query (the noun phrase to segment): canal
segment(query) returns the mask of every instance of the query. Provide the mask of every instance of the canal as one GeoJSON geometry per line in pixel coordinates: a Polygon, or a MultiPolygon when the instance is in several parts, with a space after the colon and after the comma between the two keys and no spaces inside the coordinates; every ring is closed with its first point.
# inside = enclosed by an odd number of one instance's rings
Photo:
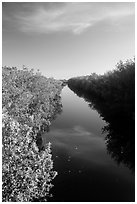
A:
{"type": "Polygon", "coordinates": [[[121,164],[119,165],[115,162],[107,152],[105,140],[105,134],[102,133],[102,128],[107,124],[102,119],[96,110],[91,109],[88,104],[84,99],[79,97],[75,94],[66,86],[63,90],[61,96],[62,100],[63,108],[62,114],[60,115],[53,121],[49,132],[43,135],[43,139],[44,143],[51,142],[52,146],[52,152],[54,164],[54,168],[58,173],[57,177],[54,179],[53,184],[54,186],[51,191],[53,195],[50,201],[55,202],[117,202],[134,201],[134,193],[135,189],[134,184],[134,174],[125,166],[121,164]]]}

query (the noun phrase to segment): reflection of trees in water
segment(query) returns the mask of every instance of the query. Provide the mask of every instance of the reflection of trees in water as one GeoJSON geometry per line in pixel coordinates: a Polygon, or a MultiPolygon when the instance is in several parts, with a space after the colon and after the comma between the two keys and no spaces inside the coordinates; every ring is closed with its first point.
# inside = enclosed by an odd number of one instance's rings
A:
{"type": "MultiPolygon", "coordinates": [[[[42,136],[45,132],[49,132],[50,130],[50,126],[45,126],[45,124],[43,124],[42,126],[41,124],[41,129],[39,132],[38,130],[36,143],[39,149],[39,151],[43,150],[45,148],[45,144],[43,142],[42,136]]],[[[62,113],[62,106],[63,108],[61,100],[61,96],[56,96],[56,106],[54,108],[54,113],[50,118],[50,122],[51,122],[56,119],[58,115],[62,113]]]]}
{"type": "Polygon", "coordinates": [[[91,96],[85,93],[81,93],[81,91],[77,91],[75,90],[78,96],[82,97],[86,100],[85,101],[89,103],[89,107],[98,111],[103,120],[107,121],[107,125],[103,128],[103,132],[107,133],[106,134],[106,139],[105,137],[107,147],[107,151],[111,156],[118,164],[122,163],[127,166],[127,167],[133,171],[134,171],[135,165],[135,122],[133,112],[131,112],[131,108],[133,110],[132,104],[128,104],[125,109],[122,103],[120,105],[120,101],[118,104],[114,103],[115,104],[109,104],[107,101],[98,99],[91,96]]]}
{"type": "MultiPolygon", "coordinates": [[[[106,139],[107,149],[108,152],[111,156],[118,164],[122,163],[126,165],[126,166],[132,170],[134,170],[135,164],[135,155],[134,138],[134,134],[132,129],[129,134],[129,127],[125,126],[123,126],[123,131],[121,131],[121,127],[119,127],[115,128],[115,125],[114,125],[110,123],[110,124],[104,127],[104,129],[107,133],[106,139]]],[[[133,128],[135,127],[130,127],[133,128]]]]}

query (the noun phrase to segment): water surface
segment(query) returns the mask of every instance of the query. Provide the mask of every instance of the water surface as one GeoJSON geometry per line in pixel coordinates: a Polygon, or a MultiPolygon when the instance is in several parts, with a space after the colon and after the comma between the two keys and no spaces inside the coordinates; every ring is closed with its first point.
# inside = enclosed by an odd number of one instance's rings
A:
{"type": "Polygon", "coordinates": [[[49,132],[43,135],[43,139],[44,143],[51,141],[52,145],[52,149],[54,164],[54,169],[58,172],[58,176],[53,181],[54,186],[52,190],[53,197],[50,201],[55,201],[62,202],[60,201],[69,202],[74,201],[80,202],[84,201],[95,202],[99,202],[134,201],[134,175],[128,168],[123,165],[118,165],[111,157],[107,152],[106,148],[105,139],[105,135],[102,134],[102,129],[106,124],[99,115],[96,110],[92,110],[84,100],[84,99],[79,97],[75,94],[67,87],[65,87],[62,92],[62,97],[63,111],[61,115],[59,115],[55,121],[53,121],[49,132]]]}

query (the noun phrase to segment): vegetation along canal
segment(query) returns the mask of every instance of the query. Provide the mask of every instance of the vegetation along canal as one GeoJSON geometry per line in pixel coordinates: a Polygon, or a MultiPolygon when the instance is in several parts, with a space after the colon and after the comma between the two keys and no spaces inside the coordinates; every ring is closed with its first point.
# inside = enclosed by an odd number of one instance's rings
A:
{"type": "Polygon", "coordinates": [[[63,112],[53,121],[49,132],[43,134],[43,143],[51,142],[52,146],[52,156],[54,163],[54,169],[59,173],[53,182],[54,186],[51,190],[53,197],[49,200],[54,201],[62,201],[66,202],[77,201],[83,201],[102,202],[108,201],[112,202],[121,201],[129,201],[134,200],[134,175],[132,171],[121,162],[119,165],[112,156],[117,153],[117,147],[108,150],[107,152],[106,133],[102,133],[102,128],[107,124],[100,116],[97,110],[91,108],[88,102],[84,101],[84,99],[79,97],[68,88],[68,86],[64,86],[61,96],[62,98],[63,112]]]}
{"type": "Polygon", "coordinates": [[[47,78],[40,73],[28,68],[19,69],[15,67],[2,67],[2,79],[3,83],[2,90],[2,140],[3,144],[2,165],[2,194],[4,202],[41,202],[45,201],[66,202],[129,202],[134,201],[135,191],[135,113],[135,62],[130,60],[125,63],[121,62],[118,64],[116,69],[103,75],[98,75],[94,73],[90,75],[70,78],[69,80],[56,80],[52,78],[47,78]]]}

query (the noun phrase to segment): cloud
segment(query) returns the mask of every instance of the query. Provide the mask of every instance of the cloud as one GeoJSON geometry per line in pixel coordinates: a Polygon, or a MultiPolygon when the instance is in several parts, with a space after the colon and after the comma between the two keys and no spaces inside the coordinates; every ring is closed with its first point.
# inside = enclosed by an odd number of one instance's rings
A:
{"type": "MultiPolygon", "coordinates": [[[[60,148],[59,149],[59,151],[65,150],[65,152],[68,152],[68,154],[74,156],[72,157],[77,157],[81,159],[88,160],[89,162],[104,163],[106,160],[106,152],[104,151],[105,147],[105,145],[104,138],[97,135],[87,130],[83,127],[79,125],[77,125],[69,129],[70,128],[61,129],[57,129],[51,130],[48,134],[48,138],[50,138],[49,140],[55,148],[56,149],[60,148]]],[[[46,134],[45,137],[46,139],[46,134]]]]}
{"type": "MultiPolygon", "coordinates": [[[[132,3],[75,3],[50,3],[44,2],[46,3],[37,3],[31,2],[33,3],[15,3],[15,6],[12,5],[12,10],[13,12],[11,16],[14,23],[19,30],[23,32],[30,33],[47,33],[63,31],[67,31],[71,32],[75,34],[79,34],[85,31],[99,22],[105,20],[119,20],[124,17],[132,15],[134,12],[134,7],[132,3]]],[[[11,18],[9,18],[9,19],[11,23],[11,18]]],[[[6,15],[5,18],[6,20],[6,15]]]]}
{"type": "Polygon", "coordinates": [[[78,134],[80,136],[90,136],[94,135],[94,134],[86,130],[84,130],[86,129],[81,126],[75,126],[73,127],[74,133],[76,136],[78,134]]]}
{"type": "Polygon", "coordinates": [[[55,129],[48,133],[50,135],[51,133],[53,137],[54,136],[58,138],[63,138],[68,137],[66,138],[70,139],[70,137],[84,137],[85,139],[85,136],[87,140],[88,138],[91,139],[91,137],[96,137],[96,135],[95,134],[91,132],[86,130],[84,127],[77,125],[72,128],[70,129],[55,129]]]}

